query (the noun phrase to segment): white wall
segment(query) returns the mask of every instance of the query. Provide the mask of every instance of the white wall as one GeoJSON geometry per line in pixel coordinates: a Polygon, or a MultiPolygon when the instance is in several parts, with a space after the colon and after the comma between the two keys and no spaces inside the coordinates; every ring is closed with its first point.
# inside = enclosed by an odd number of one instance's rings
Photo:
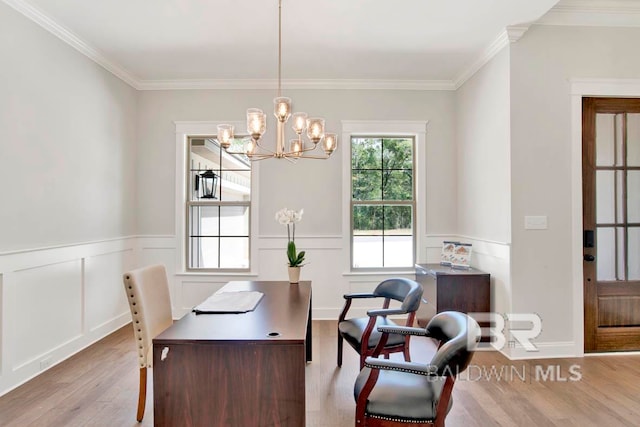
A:
{"type": "Polygon", "coordinates": [[[0,395],[130,321],[126,299],[122,287],[121,273],[135,264],[136,240],[124,237],[135,233],[135,161],[137,92],[90,60],[4,4],[0,2],[0,59],[0,255],[0,395]]]}
{"type": "Polygon", "coordinates": [[[543,330],[539,340],[548,351],[557,355],[575,354],[576,343],[582,339],[574,331],[574,323],[582,321],[573,317],[574,304],[582,305],[584,301],[573,299],[572,287],[577,278],[572,276],[572,263],[581,253],[572,251],[571,182],[571,100],[569,78],[638,78],[640,74],[640,57],[636,55],[640,29],[634,28],[573,27],[534,26],[516,43],[511,45],[511,109],[512,261],[513,311],[539,313],[543,321],[543,330]],[[524,215],[548,215],[548,230],[524,230],[524,215]]]}
{"type": "MultiPolygon", "coordinates": [[[[245,110],[250,107],[261,108],[268,113],[266,144],[273,144],[275,126],[271,112],[274,90],[185,90],[181,91],[141,91],[139,100],[138,191],[139,233],[146,235],[173,235],[175,231],[174,213],[175,121],[245,121],[245,110]]],[[[429,122],[427,137],[427,171],[429,184],[427,207],[427,233],[453,233],[455,226],[455,181],[450,180],[455,154],[453,137],[454,95],[448,91],[326,90],[291,90],[284,93],[292,98],[294,111],[305,111],[311,115],[326,117],[326,128],[340,135],[340,120],[425,120],[429,122]]],[[[285,206],[305,209],[304,220],[296,230],[301,235],[340,235],[342,230],[340,221],[341,197],[341,150],[345,148],[344,142],[339,140],[339,147],[329,160],[321,161],[306,160],[294,164],[284,161],[264,161],[260,163],[260,182],[261,194],[259,212],[260,235],[282,235],[284,230],[273,218],[276,211],[285,206]]]]}
{"type": "Polygon", "coordinates": [[[0,82],[0,177],[1,200],[0,219],[0,252],[118,237],[133,234],[135,230],[135,187],[129,184],[134,180],[137,102],[137,92],[102,68],[3,3],[0,7],[0,25],[3,35],[0,39],[0,82]]]}
{"type": "Polygon", "coordinates": [[[491,273],[491,306],[493,311],[501,313],[511,312],[510,251],[511,228],[510,139],[510,56],[508,45],[494,57],[456,92],[456,131],[458,192],[457,203],[458,232],[460,239],[473,244],[472,266],[491,273]]]}
{"type": "Polygon", "coordinates": [[[510,97],[509,49],[507,46],[461,87],[456,91],[456,127],[458,196],[457,201],[458,234],[504,243],[510,243],[510,211],[511,197],[510,174],[510,97]]]}

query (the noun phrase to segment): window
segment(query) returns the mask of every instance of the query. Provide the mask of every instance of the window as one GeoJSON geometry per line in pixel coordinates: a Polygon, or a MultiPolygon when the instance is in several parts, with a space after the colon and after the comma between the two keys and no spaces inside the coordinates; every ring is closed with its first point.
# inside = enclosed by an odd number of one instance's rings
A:
{"type": "MultiPolygon", "coordinates": [[[[188,164],[186,182],[186,243],[187,269],[192,270],[248,270],[250,266],[250,215],[251,193],[251,165],[246,156],[230,154],[220,148],[214,137],[188,137],[188,164]]],[[[242,151],[242,138],[237,138],[229,151],[242,151]]]]}
{"type": "Polygon", "coordinates": [[[410,136],[351,136],[351,260],[353,269],[365,269],[396,267],[413,267],[415,256],[415,179],[414,168],[415,138],[410,136]]]}

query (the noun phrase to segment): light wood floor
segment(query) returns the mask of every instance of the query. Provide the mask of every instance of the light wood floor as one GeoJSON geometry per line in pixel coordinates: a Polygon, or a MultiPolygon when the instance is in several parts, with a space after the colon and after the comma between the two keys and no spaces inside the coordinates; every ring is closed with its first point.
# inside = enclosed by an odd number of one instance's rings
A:
{"type": "MultiPolygon", "coordinates": [[[[534,426],[640,426],[640,355],[617,355],[567,359],[552,359],[511,362],[496,352],[477,352],[470,369],[461,375],[454,388],[454,405],[447,419],[447,427],[534,426]],[[580,381],[569,381],[571,365],[578,365],[574,370],[582,375],[580,381]],[[554,382],[540,374],[536,380],[536,365],[543,374],[550,375],[551,369],[557,374],[554,382]]],[[[87,349],[0,398],[0,426],[109,426],[139,426],[135,421],[137,397],[138,370],[132,330],[129,324],[87,349]]],[[[355,406],[352,393],[358,362],[355,352],[345,345],[344,367],[337,369],[335,363],[336,342],[335,321],[313,321],[313,362],[307,365],[307,427],[333,427],[352,426],[355,406]]],[[[433,348],[428,341],[413,340],[411,357],[416,361],[427,360],[433,348]]],[[[147,410],[141,426],[153,426],[152,384],[149,384],[147,410]]]]}

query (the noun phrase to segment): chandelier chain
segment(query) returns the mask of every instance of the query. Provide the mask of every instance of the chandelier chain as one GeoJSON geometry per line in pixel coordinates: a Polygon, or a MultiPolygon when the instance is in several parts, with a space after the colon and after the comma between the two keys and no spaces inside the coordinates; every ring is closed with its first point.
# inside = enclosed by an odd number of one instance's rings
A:
{"type": "Polygon", "coordinates": [[[282,0],[279,0],[278,11],[278,27],[279,25],[278,32],[278,91],[277,93],[278,97],[281,97],[281,78],[282,58],[281,60],[282,52],[282,11],[281,13],[282,7],[282,0]]]}

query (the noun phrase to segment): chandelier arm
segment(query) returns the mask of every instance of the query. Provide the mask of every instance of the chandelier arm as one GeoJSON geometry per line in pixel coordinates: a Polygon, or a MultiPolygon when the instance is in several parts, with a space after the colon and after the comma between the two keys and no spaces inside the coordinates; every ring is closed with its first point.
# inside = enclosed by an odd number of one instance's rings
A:
{"type": "Polygon", "coordinates": [[[299,156],[299,158],[310,159],[326,160],[330,157],[326,155],[324,156],[316,156],[306,155],[302,154],[304,155],[299,156]]]}
{"type": "MultiPolygon", "coordinates": [[[[258,141],[256,141],[256,148],[268,152],[266,153],[270,153],[268,155],[271,156],[276,154],[276,152],[269,149],[265,147],[258,141]]],[[[259,154],[261,153],[256,153],[259,154]]],[[[266,155],[267,155],[267,154],[263,154],[266,155]]]]}

